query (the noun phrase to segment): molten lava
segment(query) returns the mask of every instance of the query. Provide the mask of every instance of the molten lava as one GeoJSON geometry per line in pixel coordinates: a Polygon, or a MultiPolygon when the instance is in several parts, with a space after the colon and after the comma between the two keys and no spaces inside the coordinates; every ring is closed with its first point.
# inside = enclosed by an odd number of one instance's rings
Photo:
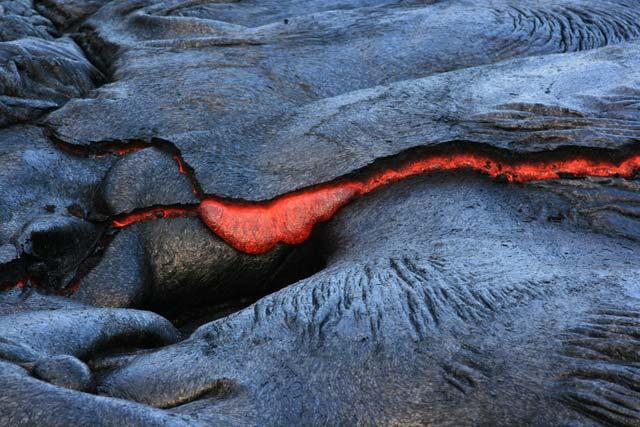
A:
{"type": "Polygon", "coordinates": [[[268,252],[278,243],[296,244],[301,243],[307,239],[316,223],[329,220],[340,208],[363,192],[357,183],[346,182],[334,185],[329,185],[300,192],[287,194],[273,200],[262,203],[233,203],[214,198],[208,198],[202,201],[197,209],[199,216],[210,229],[233,247],[243,252],[257,254],[268,252]]]}
{"type": "MultiPolygon", "coordinates": [[[[411,176],[441,171],[474,170],[494,178],[498,177],[508,182],[524,182],[562,178],[567,175],[579,177],[584,176],[607,177],[611,176],[632,177],[640,170],[640,154],[632,155],[621,161],[601,160],[584,156],[568,156],[551,159],[510,159],[482,152],[458,152],[450,154],[432,153],[396,166],[361,174],[356,178],[342,179],[283,195],[272,200],[259,202],[242,202],[226,200],[212,196],[203,198],[197,207],[156,207],[121,216],[113,221],[113,226],[121,228],[137,222],[161,218],[168,218],[198,215],[210,229],[237,250],[252,254],[260,254],[270,251],[277,243],[296,244],[306,241],[316,223],[329,220],[338,210],[356,198],[375,190],[382,186],[411,176]]],[[[176,159],[182,174],[186,170],[181,160],[176,159]]]]}
{"type": "Polygon", "coordinates": [[[5,283],[0,284],[0,291],[7,291],[15,288],[22,289],[29,285],[39,286],[39,282],[36,278],[29,275],[25,275],[25,276],[18,279],[13,282],[5,283]]]}
{"type": "Polygon", "coordinates": [[[58,149],[69,154],[80,157],[103,157],[111,154],[119,156],[124,156],[138,151],[158,146],[157,144],[143,141],[133,141],[125,143],[121,143],[113,141],[102,142],[89,146],[82,146],[68,143],[53,137],[50,137],[58,149]]]}
{"type": "Polygon", "coordinates": [[[153,207],[151,208],[144,209],[121,215],[112,220],[112,226],[116,228],[123,228],[131,225],[140,222],[158,219],[176,218],[178,217],[195,216],[194,208],[188,207],[153,207]]]}
{"type": "Polygon", "coordinates": [[[178,172],[181,174],[186,174],[187,172],[186,168],[182,159],[178,154],[174,154],[172,157],[173,159],[176,163],[178,167],[178,172]]]}
{"type": "Polygon", "coordinates": [[[315,224],[329,219],[342,207],[354,199],[377,189],[382,186],[411,176],[439,171],[466,169],[475,170],[492,177],[501,177],[508,182],[523,182],[561,178],[565,175],[605,177],[614,176],[632,177],[640,168],[640,155],[632,156],[619,163],[580,158],[557,160],[516,161],[512,163],[499,161],[487,154],[469,153],[437,154],[408,162],[400,167],[378,171],[365,178],[339,181],[314,188],[284,195],[268,202],[246,203],[235,203],[213,198],[204,199],[196,210],[206,225],[233,247],[246,253],[257,254],[269,251],[278,243],[294,244],[303,242],[310,234],[315,224]]]}

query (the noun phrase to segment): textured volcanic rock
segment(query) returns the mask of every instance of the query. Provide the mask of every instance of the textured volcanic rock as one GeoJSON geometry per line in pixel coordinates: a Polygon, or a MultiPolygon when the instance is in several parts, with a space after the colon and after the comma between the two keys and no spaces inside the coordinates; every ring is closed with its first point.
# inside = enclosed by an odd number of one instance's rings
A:
{"type": "Polygon", "coordinates": [[[104,76],[92,65],[74,41],[66,37],[56,38],[57,32],[53,24],[34,10],[30,1],[19,0],[0,1],[0,127],[33,119],[45,112],[57,108],[69,99],[86,95],[104,76]]]}
{"type": "Polygon", "coordinates": [[[585,225],[595,230],[608,234],[623,236],[636,241],[640,241],[640,230],[638,206],[640,206],[640,181],[615,178],[602,179],[596,178],[589,178],[582,180],[557,180],[553,182],[535,183],[536,187],[543,188],[560,196],[570,205],[564,213],[554,218],[561,220],[566,218],[585,225]]]}
{"type": "MultiPolygon", "coordinates": [[[[466,69],[359,91],[310,103],[266,128],[247,128],[248,134],[228,133],[217,139],[218,131],[186,133],[173,138],[204,189],[218,195],[254,199],[270,198],[299,188],[334,179],[384,157],[418,146],[433,146],[452,141],[483,144],[522,153],[570,147],[623,149],[640,138],[639,86],[640,46],[635,42],[587,52],[522,59],[486,66],[466,69]],[[217,160],[215,166],[201,167],[211,153],[189,150],[204,135],[213,142],[217,160]],[[242,146],[241,136],[253,148],[242,146]]],[[[148,262],[153,278],[154,300],[172,299],[176,295],[196,292],[224,295],[218,283],[225,283],[227,288],[240,289],[267,276],[283,258],[278,254],[269,254],[259,259],[238,254],[196,224],[197,220],[188,219],[186,228],[177,221],[163,221],[145,225],[144,245],[153,260],[148,262]],[[236,273],[240,264],[241,270],[255,272],[247,277],[236,273]],[[167,252],[171,261],[164,261],[167,252]]],[[[103,191],[111,212],[128,212],[136,207],[176,203],[192,203],[195,199],[187,177],[171,165],[170,155],[157,150],[144,150],[119,161],[109,174],[103,191]],[[144,171],[159,170],[158,180],[143,180],[144,171]]],[[[595,204],[565,190],[567,198],[575,201],[573,209],[565,214],[603,230],[638,238],[636,205],[639,200],[634,184],[628,184],[626,190],[604,193],[607,199],[595,204]]],[[[142,292],[143,284],[124,286],[135,277],[117,281],[124,296],[119,301],[125,305],[146,300],[130,299],[142,292]]],[[[87,289],[112,288],[108,274],[87,289]]],[[[120,249],[108,255],[122,259],[120,249]]],[[[105,259],[104,263],[114,265],[122,262],[105,259]]],[[[137,263],[137,257],[128,257],[128,263],[137,263]]],[[[595,186],[605,185],[602,179],[595,186]]]]}
{"type": "MultiPolygon", "coordinates": [[[[106,351],[133,349],[171,344],[179,338],[179,334],[168,321],[153,313],[121,309],[78,308],[79,304],[68,301],[64,303],[57,297],[32,295],[24,300],[30,301],[31,308],[19,313],[0,315],[0,380],[2,387],[0,421],[3,425],[69,425],[71,419],[75,419],[72,424],[122,425],[121,423],[143,423],[147,425],[180,425],[185,419],[124,402],[78,393],[72,390],[92,391],[94,385],[91,371],[78,357],[86,360],[106,351]],[[31,402],[26,406],[23,401],[25,393],[31,393],[31,402]],[[7,360],[21,366],[12,365],[7,360]]],[[[9,292],[1,296],[3,305],[11,297],[9,292]]]]}
{"type": "Polygon", "coordinates": [[[71,356],[57,356],[47,359],[34,362],[33,371],[34,376],[54,385],[65,388],[82,391],[90,390],[92,381],[91,373],[88,367],[78,359],[71,356]]]}
{"type": "Polygon", "coordinates": [[[108,307],[136,307],[148,301],[151,287],[150,269],[146,258],[145,249],[136,232],[136,226],[119,233],[109,245],[98,263],[86,276],[82,277],[77,289],[72,298],[95,306],[108,307]]]}
{"type": "Polygon", "coordinates": [[[204,190],[208,193],[251,200],[267,199],[309,185],[329,181],[370,163],[377,158],[391,155],[412,147],[433,145],[453,141],[477,142],[520,152],[550,150],[563,146],[619,148],[637,141],[640,136],[640,114],[637,106],[640,99],[639,44],[627,44],[590,52],[510,61],[494,65],[467,69],[350,93],[308,104],[269,127],[251,127],[242,136],[220,134],[217,130],[201,133],[192,132],[174,137],[173,141],[182,151],[184,158],[193,168],[204,190]],[[194,140],[209,140],[216,158],[215,167],[205,163],[209,155],[203,151],[190,152],[194,140]],[[241,144],[244,140],[251,146],[251,151],[241,144]]]}
{"type": "MultiPolygon", "coordinates": [[[[515,139],[535,138],[537,132],[551,130],[556,138],[540,138],[544,143],[526,143],[529,151],[580,141],[588,132],[587,146],[602,138],[614,139],[614,132],[592,130],[608,119],[628,120],[616,142],[623,143],[637,136],[637,110],[630,104],[626,111],[610,111],[617,99],[637,98],[636,74],[637,48],[627,45],[609,51],[508,62],[487,68],[475,68],[353,92],[357,89],[429,75],[435,72],[481,64],[517,54],[526,55],[595,47],[625,39],[592,35],[593,46],[579,44],[588,37],[575,35],[569,48],[563,38],[571,28],[588,32],[588,22],[605,31],[623,24],[603,18],[614,9],[622,16],[639,14],[613,33],[631,38],[639,31],[640,10],[629,3],[607,3],[608,12],[589,4],[569,2],[585,21],[568,28],[559,24],[535,27],[554,43],[538,45],[528,36],[519,48],[513,45],[525,31],[514,25],[508,5],[500,3],[504,16],[484,6],[447,2],[422,7],[368,8],[350,12],[316,14],[294,25],[294,20],[237,32],[239,39],[228,46],[208,45],[170,50],[143,44],[145,9],[117,1],[102,8],[90,21],[105,42],[122,46],[114,61],[114,83],[101,87],[96,98],[73,101],[49,116],[47,122],[62,139],[85,145],[98,140],[162,137],[176,144],[206,193],[249,199],[267,199],[296,188],[325,181],[410,146],[462,139],[508,145],[513,130],[523,131],[515,139]],[[458,38],[451,38],[449,28],[466,24],[446,21],[466,19],[476,23],[458,38]],[[473,27],[480,33],[497,32],[492,38],[499,48],[473,32],[473,27]],[[353,156],[361,149],[366,155],[353,156]]],[[[186,25],[175,30],[201,34],[200,25],[216,25],[216,21],[190,21],[196,18],[175,18],[186,25]]],[[[526,14],[514,22],[527,26],[526,14]]],[[[185,41],[171,31],[172,40],[185,41]]]]}
{"type": "Polygon", "coordinates": [[[0,43],[0,126],[35,118],[42,113],[60,106],[69,99],[86,95],[101,78],[101,73],[85,58],[83,53],[71,39],[44,40],[35,38],[23,38],[23,39],[0,43]]]}
{"type": "Polygon", "coordinates": [[[133,343],[141,345],[147,343],[162,345],[173,343],[178,339],[178,334],[168,321],[153,313],[126,309],[103,309],[90,308],[86,309],[73,309],[34,311],[0,316],[0,337],[6,341],[19,343],[41,354],[52,355],[70,355],[85,358],[116,345],[124,347],[133,343]]]}
{"type": "MultiPolygon", "coordinates": [[[[620,160],[640,155],[640,3],[636,0],[353,0],[159,0],[0,0],[0,287],[0,352],[0,425],[478,425],[637,425],[640,419],[638,386],[640,191],[637,169],[616,175],[620,160]],[[259,247],[259,225],[247,224],[248,245],[236,246],[205,217],[202,201],[254,208],[257,201],[279,200],[366,177],[376,182],[325,216],[313,202],[291,211],[321,219],[306,242],[293,247],[275,239],[273,249],[256,256],[233,249],[259,247]],[[468,170],[409,177],[400,173],[403,162],[431,153],[499,156],[493,167],[545,158],[547,163],[596,159],[605,165],[590,175],[561,173],[525,185],[495,171],[493,180],[468,170]],[[406,178],[390,185],[381,170],[406,178]]],[[[306,220],[285,217],[284,229],[306,220]]]]}
{"type": "Polygon", "coordinates": [[[37,1],[35,5],[38,12],[51,21],[57,28],[66,29],[90,15],[103,5],[109,2],[109,0],[46,0],[42,1],[37,1]]]}
{"type": "Polygon", "coordinates": [[[33,289],[21,289],[16,288],[5,291],[0,294],[0,315],[3,316],[10,314],[15,314],[23,312],[52,310],[90,308],[86,305],[60,296],[49,295],[43,294],[33,289]]]}
{"type": "Polygon", "coordinates": [[[46,40],[52,39],[56,32],[54,26],[50,21],[39,14],[33,9],[31,0],[2,0],[0,3],[0,41],[4,42],[18,39],[26,37],[34,37],[46,40]]]}
{"type": "MultiPolygon", "coordinates": [[[[432,75],[439,72],[493,62],[510,57],[591,49],[638,37],[640,12],[633,2],[534,2],[525,5],[506,2],[400,2],[389,8],[386,2],[356,2],[336,11],[334,2],[314,2],[309,10],[294,1],[271,8],[271,3],[131,2],[107,3],[82,25],[84,45],[97,63],[107,64],[114,81],[100,88],[94,98],[73,100],[47,117],[47,124],[62,140],[81,145],[103,140],[133,141],[137,138],[163,137],[156,150],[144,150],[119,160],[104,182],[103,196],[112,215],[161,204],[194,203],[193,183],[169,164],[178,149],[204,193],[254,200],[268,199],[293,190],[334,179],[384,157],[411,147],[463,140],[534,152],[567,144],[617,148],[638,139],[637,111],[627,100],[637,98],[637,47],[632,45],[574,56],[550,56],[432,75]],[[450,27],[464,27],[466,32],[451,35],[450,27]]],[[[109,283],[108,272],[81,284],[88,289],[110,288],[99,305],[137,305],[212,288],[243,289],[248,282],[264,282],[283,257],[277,254],[251,260],[230,250],[203,227],[190,227],[189,235],[174,221],[145,226],[150,232],[136,239],[147,249],[148,262],[137,256],[125,261],[119,250],[108,253],[118,261],[103,260],[103,265],[121,265],[118,275],[147,264],[154,279],[146,287],[137,276],[109,283]],[[161,253],[191,253],[166,263],[161,253]],[[209,248],[204,250],[164,249],[174,241],[187,248],[209,248]],[[240,264],[256,274],[236,276],[240,264]]],[[[93,296],[80,299],[98,304],[100,291],[89,291],[93,296]]]]}
{"type": "Polygon", "coordinates": [[[256,291],[269,284],[275,271],[290,250],[281,246],[266,254],[257,256],[238,252],[211,233],[197,218],[180,218],[172,220],[155,221],[137,225],[120,233],[108,248],[100,262],[80,283],[80,291],[74,295],[75,299],[100,306],[120,306],[161,307],[163,311],[173,311],[182,305],[202,304],[208,301],[221,302],[228,298],[256,291]]]}
{"type": "MultiPolygon", "coordinates": [[[[0,421],[7,425],[21,426],[44,425],[52,426],[85,425],[115,426],[128,425],[163,426],[196,426],[201,425],[198,421],[177,415],[167,413],[137,404],[88,394],[54,386],[30,376],[26,369],[0,360],[0,383],[3,389],[1,400],[3,407],[0,417],[0,421]],[[29,396],[29,402],[25,404],[25,396],[29,396]]],[[[229,421],[224,419],[216,419],[216,425],[230,425],[229,421]]]]}
{"type": "MultiPolygon", "coordinates": [[[[2,385],[0,419],[2,425],[114,425],[201,425],[196,419],[166,413],[133,403],[78,392],[74,390],[95,391],[95,379],[87,366],[80,358],[87,362],[105,352],[131,350],[171,344],[180,336],[169,322],[152,313],[133,310],[82,308],[80,304],[57,297],[32,294],[27,297],[12,291],[1,294],[0,337],[0,381],[2,385]],[[10,303],[23,312],[5,314],[4,305],[10,303]],[[31,396],[27,405],[23,399],[26,395],[31,396]]],[[[214,418],[216,425],[233,424],[227,417],[214,418]]]]}
{"type": "Polygon", "coordinates": [[[39,276],[45,285],[56,288],[66,284],[74,273],[79,262],[87,256],[98,236],[98,229],[88,218],[96,211],[95,196],[103,176],[111,163],[111,159],[83,159],[63,152],[45,138],[41,129],[30,127],[13,127],[0,130],[0,157],[3,166],[0,170],[0,223],[0,284],[4,285],[23,277],[29,268],[32,275],[39,276]]]}
{"type": "Polygon", "coordinates": [[[119,159],[110,170],[102,185],[102,196],[107,204],[109,211],[115,213],[130,212],[142,207],[157,205],[184,204],[191,204],[196,203],[198,199],[193,192],[189,181],[186,176],[180,174],[175,162],[169,155],[154,148],[139,151],[123,157],[119,159]],[[149,179],[151,173],[153,178],[149,179]]]}
{"type": "Polygon", "coordinates": [[[71,98],[86,95],[102,77],[101,73],[86,59],[78,46],[70,39],[45,40],[32,38],[23,39],[0,43],[0,126],[32,119],[46,111],[58,107],[71,98]]]}
{"type": "Polygon", "coordinates": [[[638,322],[637,306],[640,289],[635,279],[640,271],[637,244],[575,230],[572,224],[547,221],[548,214],[567,208],[560,199],[544,191],[496,184],[488,185],[486,179],[457,175],[415,179],[391,186],[348,207],[324,229],[330,259],[327,268],[233,315],[202,327],[183,343],[137,358],[105,375],[98,387],[103,393],[161,407],[174,407],[178,413],[206,415],[247,413],[255,424],[309,424],[401,423],[469,425],[480,419],[492,425],[585,423],[594,410],[602,420],[637,420],[637,410],[629,409],[640,397],[633,384],[636,373],[634,349],[639,345],[633,331],[638,322]]]}

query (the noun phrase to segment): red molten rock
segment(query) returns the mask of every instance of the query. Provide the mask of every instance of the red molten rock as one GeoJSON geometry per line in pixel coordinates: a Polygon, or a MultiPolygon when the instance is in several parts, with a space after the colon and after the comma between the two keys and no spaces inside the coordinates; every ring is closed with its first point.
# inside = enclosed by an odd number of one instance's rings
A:
{"type": "Polygon", "coordinates": [[[269,251],[278,243],[297,244],[303,242],[310,234],[315,223],[329,220],[339,209],[357,197],[368,193],[384,185],[415,175],[439,171],[466,169],[475,170],[492,177],[502,177],[509,182],[523,182],[561,178],[565,175],[582,176],[615,176],[632,177],[640,167],[640,155],[634,155],[619,163],[606,160],[596,160],[583,157],[550,160],[516,161],[509,163],[500,161],[487,154],[457,153],[449,155],[443,154],[432,155],[409,162],[399,167],[382,170],[360,180],[343,180],[310,189],[288,194],[266,202],[233,202],[211,197],[203,200],[197,208],[198,215],[210,229],[235,248],[246,253],[257,254],[269,251]]]}

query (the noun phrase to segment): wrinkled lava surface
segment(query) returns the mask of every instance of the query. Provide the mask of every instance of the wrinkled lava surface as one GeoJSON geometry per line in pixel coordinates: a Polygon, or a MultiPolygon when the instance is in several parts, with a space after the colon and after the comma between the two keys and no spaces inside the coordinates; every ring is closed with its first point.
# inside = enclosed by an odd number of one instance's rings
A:
{"type": "Polygon", "coordinates": [[[636,0],[254,0],[0,0],[0,425],[478,425],[638,425],[640,418],[639,367],[640,275],[640,1],[636,0]]]}

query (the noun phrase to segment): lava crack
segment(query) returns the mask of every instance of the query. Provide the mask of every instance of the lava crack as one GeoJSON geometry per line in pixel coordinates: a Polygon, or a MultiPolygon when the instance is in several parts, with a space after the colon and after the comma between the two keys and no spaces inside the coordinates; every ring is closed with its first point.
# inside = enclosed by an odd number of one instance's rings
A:
{"type": "Polygon", "coordinates": [[[139,222],[157,219],[177,218],[179,217],[196,216],[196,213],[193,207],[187,206],[182,207],[178,206],[161,206],[142,209],[118,216],[111,221],[111,225],[116,228],[123,228],[139,222]]]}
{"type": "MultiPolygon", "coordinates": [[[[202,196],[199,205],[154,207],[123,215],[113,220],[111,225],[118,229],[141,221],[197,215],[212,231],[237,250],[251,254],[260,254],[270,251],[277,243],[296,244],[304,242],[309,236],[317,223],[329,220],[341,208],[357,198],[388,184],[416,175],[455,170],[472,170],[507,182],[522,183],[533,181],[585,176],[608,177],[618,176],[632,179],[640,169],[640,154],[633,153],[622,157],[614,158],[613,153],[594,150],[579,155],[575,150],[559,150],[549,153],[530,153],[525,157],[483,148],[450,148],[440,147],[425,153],[424,149],[387,158],[351,175],[326,183],[282,195],[271,200],[254,202],[229,200],[214,196],[202,196]]],[[[176,161],[182,173],[188,168],[179,156],[176,161]]]]}

